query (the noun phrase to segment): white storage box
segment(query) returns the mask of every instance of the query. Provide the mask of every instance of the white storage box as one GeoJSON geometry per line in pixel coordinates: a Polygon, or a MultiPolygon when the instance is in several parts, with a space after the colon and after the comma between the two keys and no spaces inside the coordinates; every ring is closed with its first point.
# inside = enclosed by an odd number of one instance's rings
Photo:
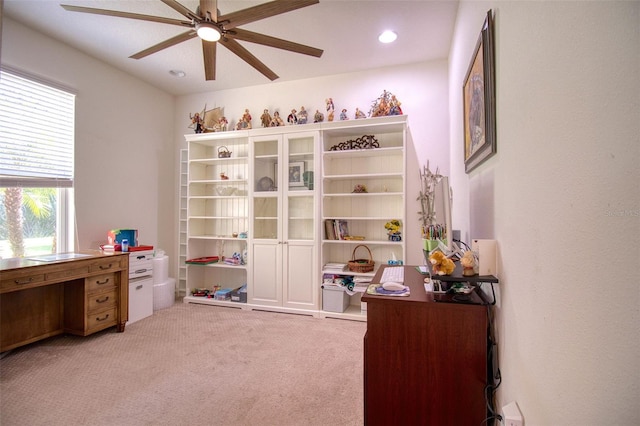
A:
{"type": "Polygon", "coordinates": [[[322,306],[324,311],[335,312],[344,312],[349,305],[349,296],[344,290],[343,286],[337,286],[327,285],[323,287],[323,293],[322,306]]]}
{"type": "Polygon", "coordinates": [[[128,324],[130,324],[147,317],[153,315],[153,280],[151,276],[134,279],[129,281],[129,315],[128,324]]]}

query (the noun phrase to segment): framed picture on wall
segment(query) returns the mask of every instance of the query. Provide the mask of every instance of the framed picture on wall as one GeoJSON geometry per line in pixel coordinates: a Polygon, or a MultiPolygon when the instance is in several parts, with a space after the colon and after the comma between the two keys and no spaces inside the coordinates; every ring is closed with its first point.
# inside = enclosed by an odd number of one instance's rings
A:
{"type": "Polygon", "coordinates": [[[470,172],[496,153],[495,73],[494,56],[494,44],[492,11],[489,9],[477,42],[463,85],[464,154],[465,172],[470,172]]]}

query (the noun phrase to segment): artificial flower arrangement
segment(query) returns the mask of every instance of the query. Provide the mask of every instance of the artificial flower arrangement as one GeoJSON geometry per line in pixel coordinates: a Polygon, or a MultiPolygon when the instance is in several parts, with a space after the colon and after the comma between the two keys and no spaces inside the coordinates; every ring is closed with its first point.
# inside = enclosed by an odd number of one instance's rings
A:
{"type": "Polygon", "coordinates": [[[389,240],[392,241],[401,241],[401,228],[402,226],[399,220],[396,219],[392,219],[394,220],[391,220],[385,224],[385,228],[388,232],[389,240]]]}

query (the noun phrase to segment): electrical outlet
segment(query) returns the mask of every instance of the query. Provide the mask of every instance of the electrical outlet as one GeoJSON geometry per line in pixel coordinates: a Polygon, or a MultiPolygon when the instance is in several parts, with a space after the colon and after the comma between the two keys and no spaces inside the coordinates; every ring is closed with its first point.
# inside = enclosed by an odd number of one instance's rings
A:
{"type": "Polygon", "coordinates": [[[502,407],[503,424],[506,426],[524,426],[524,420],[522,415],[516,402],[514,401],[502,407]]]}

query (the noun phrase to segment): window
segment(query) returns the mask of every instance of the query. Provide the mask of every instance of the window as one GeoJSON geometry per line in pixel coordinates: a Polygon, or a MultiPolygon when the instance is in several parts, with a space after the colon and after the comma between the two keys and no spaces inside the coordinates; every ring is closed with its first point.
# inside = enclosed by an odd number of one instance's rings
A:
{"type": "Polygon", "coordinates": [[[74,132],[75,96],[70,90],[4,66],[0,70],[0,258],[29,256],[51,253],[73,251],[75,238],[73,196],[74,132]]]}

